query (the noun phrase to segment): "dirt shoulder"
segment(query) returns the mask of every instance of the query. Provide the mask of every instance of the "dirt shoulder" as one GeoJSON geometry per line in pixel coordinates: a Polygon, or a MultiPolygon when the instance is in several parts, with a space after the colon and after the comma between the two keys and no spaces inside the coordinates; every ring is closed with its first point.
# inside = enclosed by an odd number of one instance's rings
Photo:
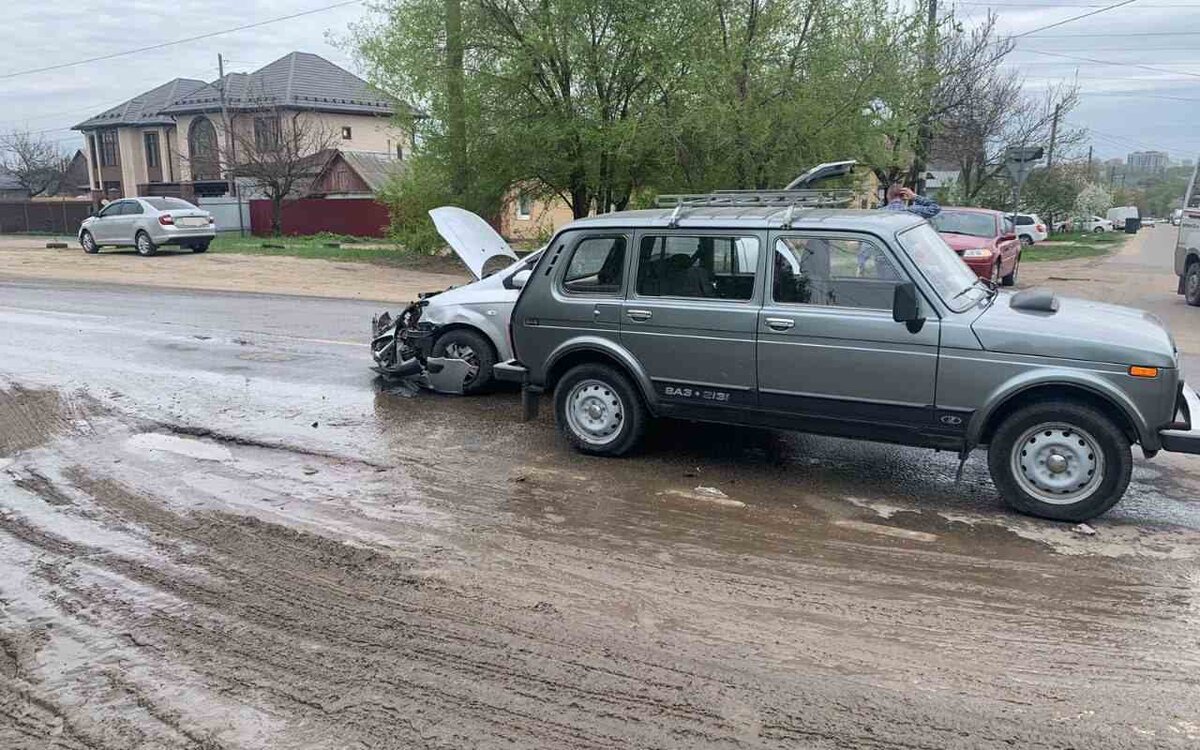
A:
{"type": "Polygon", "coordinates": [[[434,273],[360,262],[334,261],[278,256],[196,253],[168,250],[152,258],[142,258],[132,251],[108,249],[97,255],[86,255],[73,240],[66,249],[49,249],[44,246],[53,238],[0,236],[0,278],[30,278],[235,292],[247,292],[384,301],[410,299],[420,292],[440,289],[471,280],[467,274],[434,273]]]}

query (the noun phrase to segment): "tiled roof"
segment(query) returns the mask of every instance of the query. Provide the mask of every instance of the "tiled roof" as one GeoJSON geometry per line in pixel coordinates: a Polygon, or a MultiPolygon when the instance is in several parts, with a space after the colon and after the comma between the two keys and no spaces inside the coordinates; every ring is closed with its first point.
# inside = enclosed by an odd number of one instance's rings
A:
{"type": "Polygon", "coordinates": [[[171,81],[141,94],[104,112],[74,126],[75,130],[128,125],[168,125],[173,123],[172,119],[161,114],[163,109],[179,98],[189,95],[194,91],[208,85],[203,81],[192,79],[177,78],[171,81]]]}
{"type": "MultiPolygon", "coordinates": [[[[313,110],[385,115],[393,115],[394,107],[384,95],[356,76],[319,56],[311,53],[293,52],[250,74],[235,73],[225,76],[226,106],[232,109],[254,109],[266,106],[313,110]]],[[[222,79],[178,97],[162,114],[181,114],[212,111],[220,108],[222,79]]]]}

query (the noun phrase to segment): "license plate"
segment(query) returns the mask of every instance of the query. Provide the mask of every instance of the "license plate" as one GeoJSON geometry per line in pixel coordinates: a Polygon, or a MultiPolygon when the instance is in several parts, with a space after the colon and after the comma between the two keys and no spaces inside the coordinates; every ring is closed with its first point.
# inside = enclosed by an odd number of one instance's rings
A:
{"type": "Polygon", "coordinates": [[[184,217],[177,220],[177,225],[184,227],[199,227],[208,225],[208,221],[206,218],[184,217]]]}

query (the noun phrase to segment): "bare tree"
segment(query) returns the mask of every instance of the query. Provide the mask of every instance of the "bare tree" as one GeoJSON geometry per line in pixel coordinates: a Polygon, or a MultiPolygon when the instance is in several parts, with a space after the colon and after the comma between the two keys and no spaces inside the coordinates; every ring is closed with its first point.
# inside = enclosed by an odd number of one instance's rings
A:
{"type": "Polygon", "coordinates": [[[66,161],[55,144],[27,131],[14,131],[0,137],[0,167],[14,176],[18,183],[33,196],[41,195],[57,185],[65,171],[66,161]]]}

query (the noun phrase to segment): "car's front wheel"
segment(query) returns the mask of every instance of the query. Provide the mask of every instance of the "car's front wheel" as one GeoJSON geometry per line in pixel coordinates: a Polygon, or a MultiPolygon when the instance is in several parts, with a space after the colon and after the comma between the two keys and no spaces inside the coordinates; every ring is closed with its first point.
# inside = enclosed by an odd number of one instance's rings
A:
{"type": "Polygon", "coordinates": [[[135,246],[138,254],[145,257],[155,255],[158,248],[146,231],[139,231],[135,238],[135,246]]]}
{"type": "Polygon", "coordinates": [[[440,336],[434,344],[431,351],[432,356],[463,360],[467,362],[468,372],[463,387],[463,394],[476,394],[485,390],[492,382],[492,370],[496,358],[488,341],[481,334],[465,329],[453,329],[440,336]]]}
{"type": "Polygon", "coordinates": [[[1112,419],[1092,406],[1070,401],[1048,401],[1031,404],[1014,412],[998,428],[990,441],[988,460],[990,473],[1005,502],[1019,512],[1050,519],[1079,522],[1103,514],[1120,500],[1130,482],[1132,457],[1129,439],[1112,419]]]}
{"type": "Polygon", "coordinates": [[[1200,261],[1193,260],[1188,266],[1185,272],[1184,282],[1185,298],[1188,304],[1194,306],[1200,306],[1200,261]]]}
{"type": "Polygon", "coordinates": [[[631,450],[639,443],[645,428],[646,412],[635,386],[626,376],[611,366],[595,363],[586,363],[572,368],[559,381],[555,390],[556,421],[562,434],[578,451],[598,455],[619,456],[631,450]]]}
{"type": "Polygon", "coordinates": [[[80,236],[80,242],[85,253],[92,254],[98,253],[100,248],[93,236],[89,231],[84,231],[80,236]]]}
{"type": "Polygon", "coordinates": [[[1093,233],[1100,234],[1098,233],[1102,233],[1105,231],[1103,227],[1099,226],[1098,226],[1093,229],[1093,233]]]}
{"type": "Polygon", "coordinates": [[[1002,277],[1001,282],[1003,286],[1008,287],[1014,286],[1016,284],[1018,276],[1020,261],[1020,257],[1019,254],[1015,261],[1011,272],[1008,274],[1002,277]]]}

